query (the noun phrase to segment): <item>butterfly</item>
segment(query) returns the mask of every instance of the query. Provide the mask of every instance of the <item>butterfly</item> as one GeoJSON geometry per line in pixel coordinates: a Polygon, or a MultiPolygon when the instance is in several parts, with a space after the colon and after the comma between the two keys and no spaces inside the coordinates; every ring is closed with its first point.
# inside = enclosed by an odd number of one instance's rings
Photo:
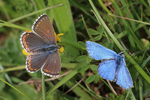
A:
{"type": "Polygon", "coordinates": [[[103,62],[99,64],[98,70],[98,74],[103,78],[107,80],[116,82],[118,85],[125,89],[130,89],[128,88],[133,87],[133,82],[129,72],[126,66],[125,59],[124,61],[124,56],[122,52],[118,54],[115,52],[101,45],[90,41],[86,41],[86,45],[88,53],[90,57],[95,59],[96,60],[106,60],[104,61],[103,62]]]}
{"type": "Polygon", "coordinates": [[[44,14],[37,18],[32,27],[33,32],[25,32],[21,35],[20,39],[22,47],[26,50],[26,52],[30,54],[30,55],[27,56],[26,61],[26,70],[29,72],[33,73],[39,70],[40,69],[43,74],[51,77],[55,77],[59,76],[61,69],[61,61],[58,49],[61,47],[57,45],[56,44],[56,36],[52,25],[50,20],[46,14],[44,14]]]}

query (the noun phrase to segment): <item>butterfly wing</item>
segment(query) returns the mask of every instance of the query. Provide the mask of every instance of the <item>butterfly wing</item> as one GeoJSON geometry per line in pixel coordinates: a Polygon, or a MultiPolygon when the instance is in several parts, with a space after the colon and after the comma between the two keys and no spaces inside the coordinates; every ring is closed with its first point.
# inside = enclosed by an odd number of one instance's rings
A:
{"type": "Polygon", "coordinates": [[[39,35],[49,44],[53,43],[56,44],[56,38],[54,30],[50,20],[46,14],[44,14],[40,16],[34,23],[32,27],[32,30],[39,35]]]}
{"type": "Polygon", "coordinates": [[[133,82],[128,69],[127,70],[126,64],[123,58],[122,59],[121,63],[118,69],[117,70],[117,77],[116,75],[117,80],[117,84],[123,88],[126,89],[130,89],[128,88],[133,87],[133,82]]]}
{"type": "Polygon", "coordinates": [[[46,61],[47,57],[48,59],[48,54],[46,51],[46,53],[31,55],[27,56],[26,63],[26,67],[27,71],[33,73],[37,71],[43,66],[46,61]]]}
{"type": "Polygon", "coordinates": [[[58,50],[54,53],[49,54],[49,56],[46,63],[45,64],[41,69],[41,72],[45,75],[53,77],[55,77],[59,76],[61,68],[61,61],[60,56],[58,50]]]}
{"type": "Polygon", "coordinates": [[[117,57],[115,56],[118,55],[117,53],[109,49],[108,49],[101,45],[90,41],[86,41],[87,50],[90,56],[91,57],[97,60],[109,59],[117,57]]]}
{"type": "Polygon", "coordinates": [[[98,70],[98,74],[103,78],[107,80],[114,81],[115,81],[115,74],[117,65],[116,60],[106,60],[101,63],[100,64],[98,70]]]}
{"type": "Polygon", "coordinates": [[[34,51],[38,50],[45,47],[46,46],[48,46],[48,44],[39,36],[32,32],[24,32],[21,36],[20,40],[23,47],[28,53],[30,53],[34,51]]]}

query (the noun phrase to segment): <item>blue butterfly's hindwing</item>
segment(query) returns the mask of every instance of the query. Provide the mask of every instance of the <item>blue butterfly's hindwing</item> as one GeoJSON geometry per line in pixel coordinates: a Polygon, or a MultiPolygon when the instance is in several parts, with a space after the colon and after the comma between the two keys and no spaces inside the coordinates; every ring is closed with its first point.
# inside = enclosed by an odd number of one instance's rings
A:
{"type": "Polygon", "coordinates": [[[130,74],[129,71],[126,66],[124,59],[122,59],[121,63],[118,68],[116,73],[117,73],[116,77],[117,81],[116,83],[125,89],[130,89],[128,88],[133,87],[133,82],[130,74]]]}
{"type": "Polygon", "coordinates": [[[105,60],[107,61],[103,61],[99,66],[98,70],[98,74],[103,78],[108,80],[113,81],[115,80],[115,74],[117,65],[116,60],[105,60]]]}

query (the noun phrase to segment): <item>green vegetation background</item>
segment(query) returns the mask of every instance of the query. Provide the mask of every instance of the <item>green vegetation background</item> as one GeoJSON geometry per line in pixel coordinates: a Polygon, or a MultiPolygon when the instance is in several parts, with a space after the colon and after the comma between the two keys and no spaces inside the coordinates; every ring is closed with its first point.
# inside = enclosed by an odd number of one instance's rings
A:
{"type": "Polygon", "coordinates": [[[150,2],[145,0],[119,0],[121,1],[113,0],[102,0],[39,0],[0,0],[0,99],[3,100],[92,100],[107,99],[112,100],[116,99],[121,100],[131,100],[129,99],[135,100],[139,99],[140,100],[150,99],[150,62],[149,64],[150,56],[149,58],[150,51],[149,47],[150,45],[149,41],[150,39],[150,2]],[[64,46],[64,51],[61,55],[61,65],[62,63],[61,77],[57,78],[52,78],[42,75],[40,71],[32,74],[27,72],[25,69],[25,62],[26,56],[22,54],[22,48],[20,42],[20,36],[23,32],[27,30],[31,30],[31,27],[34,21],[43,13],[47,14],[53,23],[54,28],[57,34],[60,33],[66,33],[61,38],[62,41],[57,44],[64,46]],[[127,66],[131,74],[134,84],[134,88],[127,90],[121,88],[113,82],[109,82],[103,79],[98,75],[97,71],[98,65],[101,61],[96,61],[90,58],[87,53],[85,45],[85,41],[88,40],[93,41],[113,50],[118,53],[121,51],[125,52],[127,66]],[[114,16],[115,15],[121,16],[121,18],[114,16]]]}

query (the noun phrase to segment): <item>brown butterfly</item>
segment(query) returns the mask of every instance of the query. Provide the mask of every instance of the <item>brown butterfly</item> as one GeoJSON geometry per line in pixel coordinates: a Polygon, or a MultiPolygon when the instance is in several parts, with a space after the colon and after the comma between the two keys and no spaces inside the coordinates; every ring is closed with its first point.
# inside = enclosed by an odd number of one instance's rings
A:
{"type": "Polygon", "coordinates": [[[27,56],[26,63],[26,68],[29,72],[33,73],[39,70],[40,69],[43,74],[48,76],[55,77],[59,76],[61,68],[61,61],[58,49],[61,47],[57,45],[56,44],[56,36],[52,25],[50,20],[46,14],[44,14],[37,18],[32,27],[33,32],[24,32],[21,36],[20,40],[23,47],[26,51],[27,52],[31,54],[27,56]]]}

